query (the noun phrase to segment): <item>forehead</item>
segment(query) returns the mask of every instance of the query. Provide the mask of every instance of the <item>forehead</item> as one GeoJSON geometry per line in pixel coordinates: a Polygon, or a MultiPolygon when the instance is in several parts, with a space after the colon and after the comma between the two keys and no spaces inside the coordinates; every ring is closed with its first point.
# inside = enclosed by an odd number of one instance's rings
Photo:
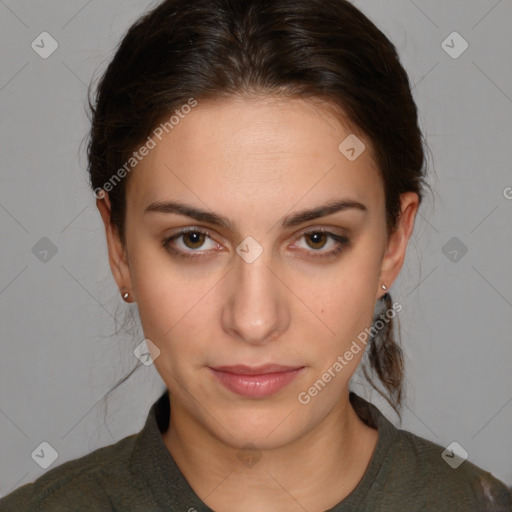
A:
{"type": "Polygon", "coordinates": [[[168,125],[159,138],[152,137],[156,144],[134,169],[127,184],[127,199],[134,209],[144,208],[149,202],[185,196],[217,202],[243,203],[250,196],[253,203],[261,200],[260,207],[265,207],[264,200],[290,204],[307,195],[310,202],[333,193],[349,195],[361,201],[376,202],[382,194],[382,185],[374,160],[370,141],[361,134],[357,133],[337,114],[319,101],[266,96],[255,98],[234,97],[227,99],[203,102],[173,118],[172,128],[168,125]],[[356,159],[347,159],[346,146],[357,143],[356,152],[362,151],[356,159]]]}

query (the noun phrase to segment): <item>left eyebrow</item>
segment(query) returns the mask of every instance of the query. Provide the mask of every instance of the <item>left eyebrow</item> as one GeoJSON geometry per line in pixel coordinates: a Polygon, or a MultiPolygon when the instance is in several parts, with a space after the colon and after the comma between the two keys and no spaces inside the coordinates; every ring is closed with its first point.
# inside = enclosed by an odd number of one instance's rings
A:
{"type": "MultiPolygon", "coordinates": [[[[145,209],[144,213],[155,212],[175,214],[190,217],[199,221],[206,222],[235,232],[234,224],[227,218],[217,213],[200,209],[196,207],[177,201],[158,201],[152,203],[145,209]]],[[[357,201],[350,199],[341,199],[343,200],[332,201],[318,207],[297,212],[290,216],[286,216],[282,221],[282,227],[294,227],[306,222],[342,211],[353,209],[367,214],[368,210],[365,205],[357,201]]]]}
{"type": "Polygon", "coordinates": [[[304,210],[296,213],[289,217],[285,217],[282,223],[282,227],[293,227],[301,224],[305,222],[333,214],[342,211],[353,209],[360,211],[366,214],[368,213],[367,207],[363,204],[357,201],[350,199],[343,199],[341,200],[333,201],[319,207],[308,210],[304,210]]]}

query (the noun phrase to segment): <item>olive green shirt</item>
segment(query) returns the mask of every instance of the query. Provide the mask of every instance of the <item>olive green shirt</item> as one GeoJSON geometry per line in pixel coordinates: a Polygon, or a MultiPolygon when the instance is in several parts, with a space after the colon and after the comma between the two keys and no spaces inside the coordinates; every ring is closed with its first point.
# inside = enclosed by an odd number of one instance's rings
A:
{"type": "MultiPolygon", "coordinates": [[[[176,464],[163,441],[162,434],[168,427],[170,412],[169,398],[166,391],[151,407],[144,426],[140,432],[126,437],[111,445],[100,448],[82,457],[64,463],[50,470],[32,483],[23,485],[0,500],[0,512],[68,512],[89,511],[147,512],[156,511],[183,512],[206,512],[211,510],[194,492],[176,464]]],[[[444,448],[404,430],[398,429],[373,405],[351,392],[350,397],[353,407],[364,422],[378,429],[378,439],[375,450],[363,477],[353,491],[328,512],[385,512],[389,511],[420,512],[441,512],[512,511],[512,492],[501,481],[466,460],[454,470],[441,456],[444,448]]]]}

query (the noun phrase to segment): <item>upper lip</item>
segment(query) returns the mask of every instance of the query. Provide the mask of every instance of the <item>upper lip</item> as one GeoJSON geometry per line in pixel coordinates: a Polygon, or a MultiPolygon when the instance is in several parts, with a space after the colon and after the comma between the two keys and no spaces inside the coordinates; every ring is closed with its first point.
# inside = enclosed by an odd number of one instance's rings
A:
{"type": "Polygon", "coordinates": [[[276,364],[264,364],[266,365],[256,366],[237,365],[227,366],[222,366],[210,367],[215,370],[227,372],[235,374],[250,375],[256,375],[279,372],[286,372],[296,370],[301,368],[304,366],[287,366],[276,364]]]}

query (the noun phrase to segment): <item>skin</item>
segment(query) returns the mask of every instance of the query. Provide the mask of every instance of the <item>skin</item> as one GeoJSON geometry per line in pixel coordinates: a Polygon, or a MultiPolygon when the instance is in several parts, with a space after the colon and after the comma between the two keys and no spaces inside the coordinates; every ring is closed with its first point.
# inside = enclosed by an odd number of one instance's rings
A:
{"type": "Polygon", "coordinates": [[[336,505],[354,489],[368,467],[379,433],[362,422],[348,400],[349,382],[363,355],[362,349],[307,406],[298,402],[298,393],[306,391],[349,347],[358,334],[371,326],[375,304],[384,292],[381,283],[390,287],[401,270],[419,203],[416,193],[403,193],[401,222],[388,240],[386,236],[384,190],[372,156],[371,142],[359,134],[367,149],[353,162],[340,153],[338,145],[355,130],[318,101],[267,96],[201,102],[139,163],[127,181],[126,246],[122,246],[116,229],[111,225],[109,196],[96,202],[105,225],[111,269],[119,289],[127,289],[137,303],[144,333],[161,351],[153,363],[170,392],[171,409],[170,428],[163,435],[164,442],[194,491],[211,508],[218,511],[323,511],[336,505]],[[207,367],[234,364],[258,365],[268,363],[306,367],[286,388],[269,397],[256,399],[236,395],[218,382],[207,367]],[[233,222],[235,231],[174,213],[143,212],[151,202],[175,200],[225,216],[233,222]],[[342,198],[363,202],[368,212],[348,209],[289,228],[280,226],[284,217],[342,198]],[[163,248],[162,241],[187,226],[208,230],[210,238],[181,237],[173,241],[174,248],[202,254],[194,259],[175,256],[163,248]],[[335,256],[315,257],[336,247],[334,240],[303,235],[320,227],[348,237],[351,243],[335,256]],[[255,239],[264,252],[249,264],[235,250],[248,235],[255,239]],[[261,459],[250,468],[236,456],[245,444],[252,443],[261,459]]]}

